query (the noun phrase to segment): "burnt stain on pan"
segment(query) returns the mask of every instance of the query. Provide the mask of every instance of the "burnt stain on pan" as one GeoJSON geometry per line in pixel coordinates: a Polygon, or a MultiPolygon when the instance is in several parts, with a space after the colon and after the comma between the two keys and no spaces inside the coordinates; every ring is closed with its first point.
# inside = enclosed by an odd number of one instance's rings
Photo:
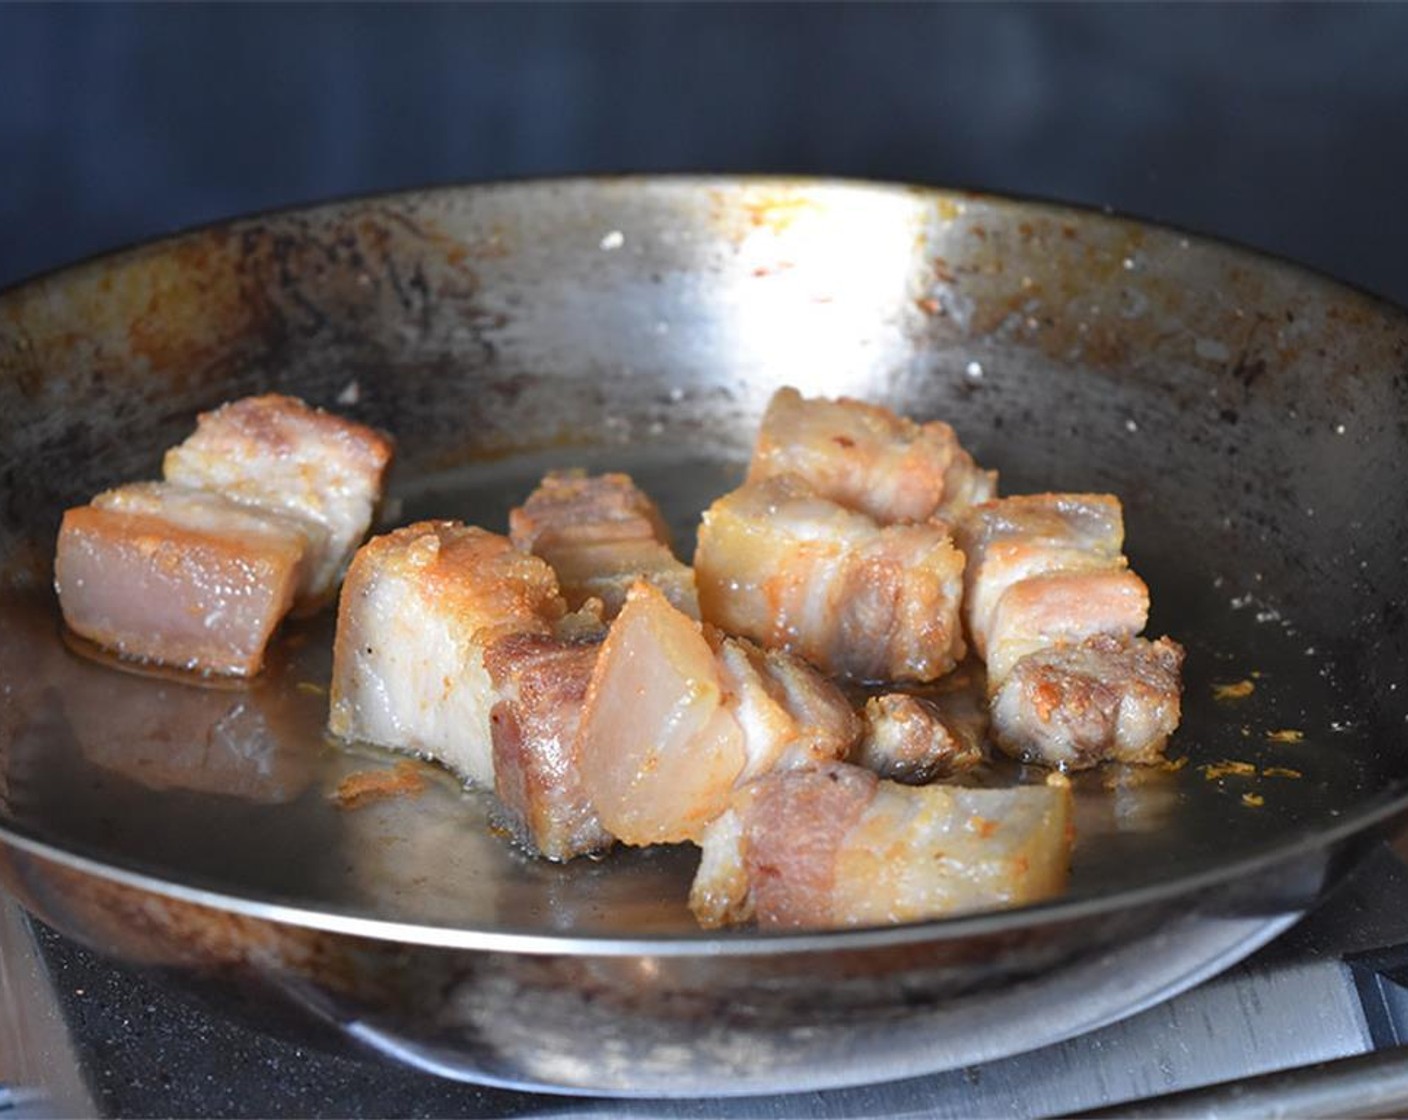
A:
{"type": "MultiPolygon", "coordinates": [[[[45,522],[55,529],[57,512],[122,477],[155,476],[160,462],[150,450],[138,453],[131,434],[143,431],[157,448],[177,441],[189,431],[197,412],[246,393],[278,388],[388,429],[416,428],[434,411],[434,391],[494,362],[493,331],[505,325],[503,313],[478,309],[473,245],[466,246],[408,208],[349,203],[315,212],[228,223],[92,262],[0,295],[0,407],[40,414],[0,452],[0,471],[37,458],[46,465],[5,488],[0,522],[9,537],[45,522]],[[355,382],[355,401],[337,400],[355,382]]],[[[473,415],[446,414],[441,438],[451,439],[473,415]]]]}

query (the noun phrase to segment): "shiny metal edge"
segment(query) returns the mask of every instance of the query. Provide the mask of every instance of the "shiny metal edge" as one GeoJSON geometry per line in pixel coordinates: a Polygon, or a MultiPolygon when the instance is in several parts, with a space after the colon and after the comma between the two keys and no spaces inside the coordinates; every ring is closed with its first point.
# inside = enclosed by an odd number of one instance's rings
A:
{"type": "Polygon", "coordinates": [[[1110,895],[1082,898],[1060,898],[1035,905],[893,926],[792,933],[688,934],[633,938],[585,935],[560,935],[422,924],[298,906],[273,900],[244,897],[169,880],[100,861],[20,834],[0,823],[0,845],[101,879],[208,908],[289,925],[364,938],[429,946],[545,955],[562,953],[608,956],[641,955],[719,957],[885,947],[963,938],[1027,929],[1049,923],[1084,919],[1225,886],[1338,845],[1408,811],[1408,794],[1338,824],[1334,827],[1203,872],[1110,895]]]}
{"type": "Polygon", "coordinates": [[[176,900],[277,923],[364,938],[428,946],[547,955],[630,956],[641,955],[718,957],[886,947],[980,936],[1026,929],[1054,922],[1078,920],[1213,889],[1325,850],[1405,811],[1407,797],[1330,830],[1201,873],[1111,895],[1072,899],[1058,899],[1037,905],[894,926],[779,934],[752,931],[738,935],[690,934],[632,938],[584,935],[560,935],[421,924],[297,906],[268,899],[248,898],[168,880],[110,864],[27,837],[0,825],[0,844],[87,875],[176,900]]]}
{"type": "Polygon", "coordinates": [[[1080,1114],[1085,1117],[1170,1118],[1199,1118],[1237,1120],[1264,1117],[1294,1118],[1404,1115],[1408,1105],[1408,1047],[1400,1046],[1194,1089],[1080,1114]]]}

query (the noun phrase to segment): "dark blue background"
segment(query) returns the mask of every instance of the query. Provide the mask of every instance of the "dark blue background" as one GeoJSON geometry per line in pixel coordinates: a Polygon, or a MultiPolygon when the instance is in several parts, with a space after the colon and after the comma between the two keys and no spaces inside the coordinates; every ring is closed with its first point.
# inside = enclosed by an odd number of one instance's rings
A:
{"type": "Polygon", "coordinates": [[[1408,5],[1301,5],[1159,6],[521,4],[456,6],[0,6],[0,284],[123,242],[257,208],[432,182],[584,171],[689,170],[813,172],[958,185],[1104,205],[1280,251],[1408,303],[1408,5]]]}

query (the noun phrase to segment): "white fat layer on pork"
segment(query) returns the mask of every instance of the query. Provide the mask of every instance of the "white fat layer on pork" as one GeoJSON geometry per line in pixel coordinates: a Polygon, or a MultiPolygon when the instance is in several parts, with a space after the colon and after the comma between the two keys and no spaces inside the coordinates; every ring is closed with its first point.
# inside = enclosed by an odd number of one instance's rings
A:
{"type": "Polygon", "coordinates": [[[183,528],[204,533],[227,534],[234,538],[245,534],[289,540],[301,550],[296,573],[296,595],[308,594],[317,578],[316,563],[327,547],[327,529],[319,523],[296,513],[241,504],[219,492],[170,482],[145,481],[125,485],[101,493],[92,499],[93,507],[122,513],[143,514],[163,519],[183,528]]]}
{"type": "Polygon", "coordinates": [[[752,920],[754,914],[748,876],[744,863],[744,847],[746,840],[742,815],[734,809],[728,809],[709,823],[701,839],[701,859],[691,886],[688,906],[700,924],[707,928],[743,924],[752,920]]]}
{"type": "Polygon", "coordinates": [[[344,652],[335,675],[339,683],[329,725],[334,734],[433,757],[472,783],[492,789],[492,742],[489,718],[494,698],[480,645],[419,594],[414,582],[388,575],[359,590],[357,610],[349,613],[349,630],[340,638],[344,652]]]}
{"type": "Polygon", "coordinates": [[[669,604],[658,590],[642,581],[632,587],[622,611],[613,622],[594,667],[579,732],[577,754],[585,788],[606,829],[624,843],[640,845],[693,839],[726,804],[727,794],[746,762],[743,738],[738,722],[724,711],[720,670],[699,625],[669,604]]]}
{"type": "Polygon", "coordinates": [[[334,656],[329,727],[334,734],[435,757],[473,783],[492,789],[494,776],[490,716],[497,697],[484,661],[484,652],[496,638],[515,633],[549,634],[565,611],[551,571],[543,561],[514,550],[506,538],[451,522],[424,522],[375,538],[355,556],[340,601],[334,656]]]}
{"type": "Polygon", "coordinates": [[[996,605],[988,640],[987,677],[990,691],[995,693],[1020,658],[1055,645],[1075,643],[1102,633],[1130,637],[1142,631],[1147,621],[1149,602],[1148,586],[1128,568],[1101,571],[1049,572],[1012,584],[996,605]]]}
{"type": "Polygon", "coordinates": [[[741,783],[770,770],[840,758],[859,733],[859,724],[844,698],[830,682],[793,658],[738,639],[722,638],[714,647],[723,686],[723,703],[742,731],[746,761],[734,784],[741,783]]]}
{"type": "Polygon", "coordinates": [[[267,641],[293,601],[297,570],[304,551],[300,535],[268,519],[247,517],[211,501],[172,502],[167,510],[159,494],[148,493],[135,505],[160,512],[118,508],[125,504],[120,494],[110,492],[94,504],[66,510],[59,532],[55,560],[55,585],[64,619],[72,631],[124,656],[202,672],[250,676],[261,670],[267,641]]]}
{"type": "Polygon", "coordinates": [[[955,537],[965,556],[964,618],[976,652],[986,660],[995,611],[1009,588],[1025,580],[1053,572],[1112,571],[1124,568],[1122,512],[1118,500],[1110,495],[1075,494],[1019,495],[974,506],[955,525],[955,537]]]}
{"type": "Polygon", "coordinates": [[[694,619],[699,615],[693,572],[671,552],[668,529],[658,506],[624,473],[592,475],[579,471],[550,471],[522,505],[510,511],[510,536],[516,546],[544,558],[557,572],[565,599],[574,608],[592,597],[602,602],[604,618],[613,619],[623,605],[630,586],[640,578],[661,589],[672,604],[694,619]]]}
{"type": "Polygon", "coordinates": [[[1009,789],[973,789],[940,785],[914,787],[881,781],[873,799],[838,850],[831,918],[832,925],[860,925],[916,921],[937,916],[1027,904],[1057,894],[1064,888],[1070,860],[1069,822],[1071,797],[1065,786],[1022,786],[1009,789]]]}

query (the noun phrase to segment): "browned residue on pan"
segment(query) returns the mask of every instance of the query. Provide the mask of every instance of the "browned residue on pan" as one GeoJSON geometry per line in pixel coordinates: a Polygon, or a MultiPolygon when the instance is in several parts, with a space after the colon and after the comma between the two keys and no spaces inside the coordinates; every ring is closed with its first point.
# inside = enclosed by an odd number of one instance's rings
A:
{"type": "Polygon", "coordinates": [[[417,797],[427,788],[426,780],[412,761],[403,760],[393,767],[355,771],[345,776],[338,784],[332,797],[340,809],[357,809],[377,801],[400,797],[417,797]]]}
{"type": "Polygon", "coordinates": [[[1213,697],[1219,701],[1230,701],[1243,699],[1251,695],[1255,689],[1255,682],[1248,678],[1229,683],[1218,683],[1213,685],[1213,697]]]}

